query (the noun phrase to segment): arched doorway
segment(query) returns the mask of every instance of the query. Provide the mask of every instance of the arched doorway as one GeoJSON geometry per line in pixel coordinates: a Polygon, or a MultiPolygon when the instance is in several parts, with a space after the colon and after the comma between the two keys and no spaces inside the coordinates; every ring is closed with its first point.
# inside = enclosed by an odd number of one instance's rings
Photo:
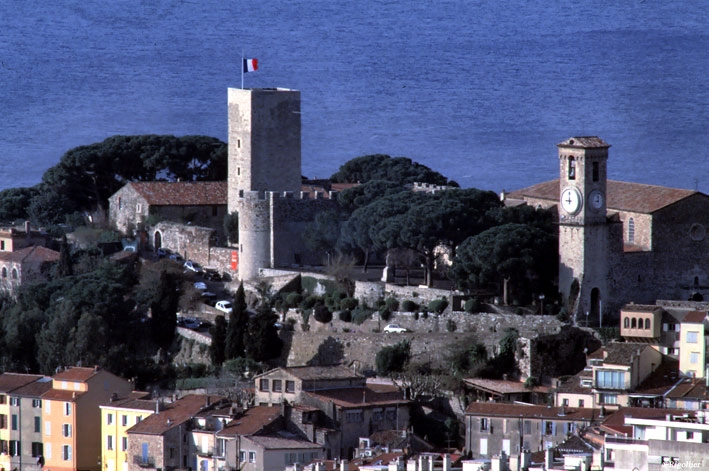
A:
{"type": "Polygon", "coordinates": [[[160,248],[161,248],[161,234],[159,231],[155,231],[154,236],[154,249],[156,250],[160,248]]]}
{"type": "Polygon", "coordinates": [[[602,302],[599,288],[592,288],[591,293],[590,318],[594,321],[598,320],[599,326],[600,326],[602,321],[601,302],[602,302]]]}

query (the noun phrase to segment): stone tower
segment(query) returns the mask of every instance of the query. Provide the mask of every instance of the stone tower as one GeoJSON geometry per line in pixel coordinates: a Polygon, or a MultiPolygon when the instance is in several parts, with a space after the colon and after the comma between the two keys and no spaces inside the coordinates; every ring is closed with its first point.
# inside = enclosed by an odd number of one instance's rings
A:
{"type": "Polygon", "coordinates": [[[301,193],[301,136],[300,91],[276,88],[262,89],[228,89],[228,212],[239,212],[239,253],[238,270],[240,279],[247,280],[257,276],[259,268],[274,266],[273,194],[301,193]]]}
{"type": "Polygon", "coordinates": [[[557,145],[560,163],[559,194],[559,288],[566,306],[577,323],[597,325],[603,314],[603,300],[609,297],[610,278],[609,241],[609,224],[606,211],[607,165],[609,145],[597,137],[573,137],[557,145]]]}

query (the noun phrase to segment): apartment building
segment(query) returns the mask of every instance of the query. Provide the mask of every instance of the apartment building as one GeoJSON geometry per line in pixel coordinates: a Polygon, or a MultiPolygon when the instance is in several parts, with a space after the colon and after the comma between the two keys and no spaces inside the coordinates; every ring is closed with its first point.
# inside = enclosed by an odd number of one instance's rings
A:
{"type": "Polygon", "coordinates": [[[128,445],[128,436],[127,431],[142,420],[155,412],[159,406],[159,400],[150,399],[148,392],[133,391],[126,395],[112,395],[108,402],[100,405],[101,422],[101,462],[105,471],[128,471],[130,456],[128,445]]]}

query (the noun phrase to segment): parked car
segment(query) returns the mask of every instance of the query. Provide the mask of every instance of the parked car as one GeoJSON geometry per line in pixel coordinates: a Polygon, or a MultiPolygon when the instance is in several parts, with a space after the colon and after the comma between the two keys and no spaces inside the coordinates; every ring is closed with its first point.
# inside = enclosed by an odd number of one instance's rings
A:
{"type": "Polygon", "coordinates": [[[214,306],[216,302],[216,298],[217,296],[215,293],[207,291],[203,291],[201,294],[202,301],[207,304],[211,306],[214,306]]]}
{"type": "Polygon", "coordinates": [[[196,318],[188,317],[178,317],[177,320],[177,325],[181,327],[184,327],[190,329],[198,329],[200,326],[200,320],[199,322],[196,318]]]}
{"type": "Polygon", "coordinates": [[[196,273],[202,273],[203,269],[201,265],[196,262],[190,261],[192,260],[188,260],[184,263],[183,267],[187,270],[192,271],[196,273]]]}
{"type": "Polygon", "coordinates": [[[183,262],[184,260],[184,259],[180,254],[175,252],[176,253],[172,253],[167,257],[171,260],[178,262],[183,262]]]}
{"type": "Polygon", "coordinates": [[[156,253],[158,257],[159,258],[163,258],[171,256],[173,253],[171,250],[166,248],[161,247],[157,249],[156,253]]]}
{"type": "Polygon", "coordinates": [[[388,324],[388,325],[384,327],[383,332],[386,333],[403,333],[407,332],[407,329],[400,326],[401,325],[395,324],[388,324]]]}
{"type": "Polygon", "coordinates": [[[231,302],[227,300],[221,300],[216,302],[215,307],[216,309],[221,311],[227,314],[231,314],[233,310],[233,306],[231,302]]]}
{"type": "Polygon", "coordinates": [[[221,281],[222,279],[221,274],[220,276],[219,272],[213,269],[204,269],[203,277],[208,280],[213,281],[221,281]]]}
{"type": "Polygon", "coordinates": [[[207,285],[203,282],[195,282],[194,284],[194,288],[200,291],[207,291],[207,285]]]}

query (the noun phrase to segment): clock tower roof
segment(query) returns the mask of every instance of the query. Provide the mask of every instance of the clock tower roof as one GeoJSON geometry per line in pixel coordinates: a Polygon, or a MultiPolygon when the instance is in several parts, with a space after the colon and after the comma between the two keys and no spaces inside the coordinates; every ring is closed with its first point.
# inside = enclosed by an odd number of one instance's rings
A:
{"type": "Polygon", "coordinates": [[[557,147],[562,147],[566,148],[570,147],[577,148],[607,148],[612,147],[600,138],[596,136],[581,136],[579,137],[572,137],[558,144],[557,143],[557,147]]]}

